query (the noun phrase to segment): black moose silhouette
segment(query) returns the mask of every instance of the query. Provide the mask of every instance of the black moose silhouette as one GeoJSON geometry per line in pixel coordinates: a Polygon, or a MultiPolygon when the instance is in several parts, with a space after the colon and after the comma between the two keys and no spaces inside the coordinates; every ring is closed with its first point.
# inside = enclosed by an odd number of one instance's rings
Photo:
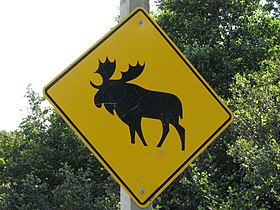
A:
{"type": "Polygon", "coordinates": [[[131,139],[131,143],[135,145],[135,131],[137,132],[144,146],[148,146],[144,138],[141,127],[141,120],[144,116],[146,118],[159,119],[162,123],[163,130],[162,135],[157,147],[161,147],[169,131],[169,124],[172,124],[176,129],[180,137],[181,143],[181,150],[185,151],[185,130],[179,123],[179,116],[182,120],[182,107],[180,99],[172,94],[148,90],[134,84],[126,83],[132,80],[139,76],[144,71],[145,64],[141,65],[138,63],[134,66],[129,65],[129,68],[127,72],[122,72],[122,77],[118,80],[109,80],[114,73],[116,66],[116,61],[110,62],[108,56],[103,64],[99,59],[99,66],[96,72],[102,77],[103,81],[101,85],[95,85],[91,80],[90,83],[92,87],[98,89],[98,91],[94,97],[94,104],[100,109],[103,103],[107,111],[114,115],[114,110],[120,119],[129,126],[131,139]]]}

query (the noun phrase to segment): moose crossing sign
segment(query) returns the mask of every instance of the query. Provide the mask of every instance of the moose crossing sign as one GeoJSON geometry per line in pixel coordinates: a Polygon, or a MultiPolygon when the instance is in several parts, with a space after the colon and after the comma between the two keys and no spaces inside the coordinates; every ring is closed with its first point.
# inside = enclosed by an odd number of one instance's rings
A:
{"type": "Polygon", "coordinates": [[[149,16],[143,9],[137,8],[127,17],[46,86],[44,90],[44,95],[97,158],[140,207],[147,207],[233,120],[231,112],[223,102],[157,24],[149,16]]]}

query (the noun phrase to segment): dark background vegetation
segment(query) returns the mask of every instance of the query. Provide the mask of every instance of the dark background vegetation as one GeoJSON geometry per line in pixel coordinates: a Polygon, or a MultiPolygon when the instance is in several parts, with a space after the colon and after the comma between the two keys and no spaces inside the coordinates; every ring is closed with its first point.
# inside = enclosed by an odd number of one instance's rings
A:
{"type": "MultiPolygon", "coordinates": [[[[158,0],[159,11],[153,16],[174,42],[233,111],[235,119],[231,126],[206,149],[153,203],[154,209],[170,210],[205,209],[280,209],[280,128],[279,124],[280,92],[280,18],[279,1],[267,0],[265,4],[257,0],[158,0]]],[[[0,130],[0,209],[119,209],[119,186],[111,177],[52,108],[43,106],[44,99],[29,86],[26,93],[26,98],[29,103],[29,111],[16,130],[9,132],[0,130]]]]}

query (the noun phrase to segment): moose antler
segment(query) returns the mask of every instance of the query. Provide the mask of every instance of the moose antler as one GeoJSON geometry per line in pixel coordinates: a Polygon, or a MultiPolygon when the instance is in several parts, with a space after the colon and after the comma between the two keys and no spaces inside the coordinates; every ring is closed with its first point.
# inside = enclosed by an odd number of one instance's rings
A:
{"type": "Polygon", "coordinates": [[[106,59],[104,63],[99,60],[99,66],[96,72],[96,73],[100,74],[104,82],[105,81],[106,81],[110,79],[110,78],[114,73],[116,66],[116,61],[110,62],[110,61],[107,56],[106,59]]]}
{"type": "Polygon", "coordinates": [[[136,78],[143,72],[145,65],[145,63],[142,65],[139,64],[139,61],[136,62],[138,63],[134,66],[133,66],[129,64],[129,67],[128,71],[124,72],[121,72],[122,74],[121,82],[122,81],[126,82],[132,80],[136,78]]]}
{"type": "Polygon", "coordinates": [[[103,82],[103,84],[99,85],[94,84],[91,80],[90,82],[91,86],[94,88],[95,88],[99,89],[104,83],[108,82],[111,77],[114,73],[116,66],[116,61],[110,62],[110,61],[107,56],[106,59],[104,63],[99,60],[99,66],[95,73],[99,73],[102,78],[103,82]]]}

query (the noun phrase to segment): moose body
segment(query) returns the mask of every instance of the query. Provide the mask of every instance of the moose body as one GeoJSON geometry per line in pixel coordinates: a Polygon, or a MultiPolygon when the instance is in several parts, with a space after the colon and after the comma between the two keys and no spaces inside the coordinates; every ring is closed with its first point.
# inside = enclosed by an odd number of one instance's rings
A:
{"type": "Polygon", "coordinates": [[[157,147],[161,147],[169,131],[169,124],[172,124],[176,129],[180,137],[182,151],[185,151],[185,130],[179,123],[179,119],[183,117],[181,100],[173,94],[149,90],[134,84],[127,83],[127,81],[140,75],[144,68],[145,67],[138,64],[135,66],[130,66],[129,70],[123,73],[122,79],[118,80],[104,80],[110,75],[102,74],[103,70],[101,71],[102,66],[115,67],[114,63],[110,63],[108,59],[104,63],[100,63],[97,73],[101,74],[103,80],[103,84],[99,86],[94,85],[90,80],[90,84],[94,87],[99,89],[94,98],[94,104],[99,108],[101,108],[103,104],[107,111],[114,115],[114,111],[123,122],[128,125],[130,131],[131,143],[135,144],[135,131],[142,141],[143,145],[148,146],[144,138],[141,127],[141,121],[143,117],[161,120],[163,129],[161,138],[157,146],[157,147]],[[132,73],[129,71],[135,71],[132,73]]]}

